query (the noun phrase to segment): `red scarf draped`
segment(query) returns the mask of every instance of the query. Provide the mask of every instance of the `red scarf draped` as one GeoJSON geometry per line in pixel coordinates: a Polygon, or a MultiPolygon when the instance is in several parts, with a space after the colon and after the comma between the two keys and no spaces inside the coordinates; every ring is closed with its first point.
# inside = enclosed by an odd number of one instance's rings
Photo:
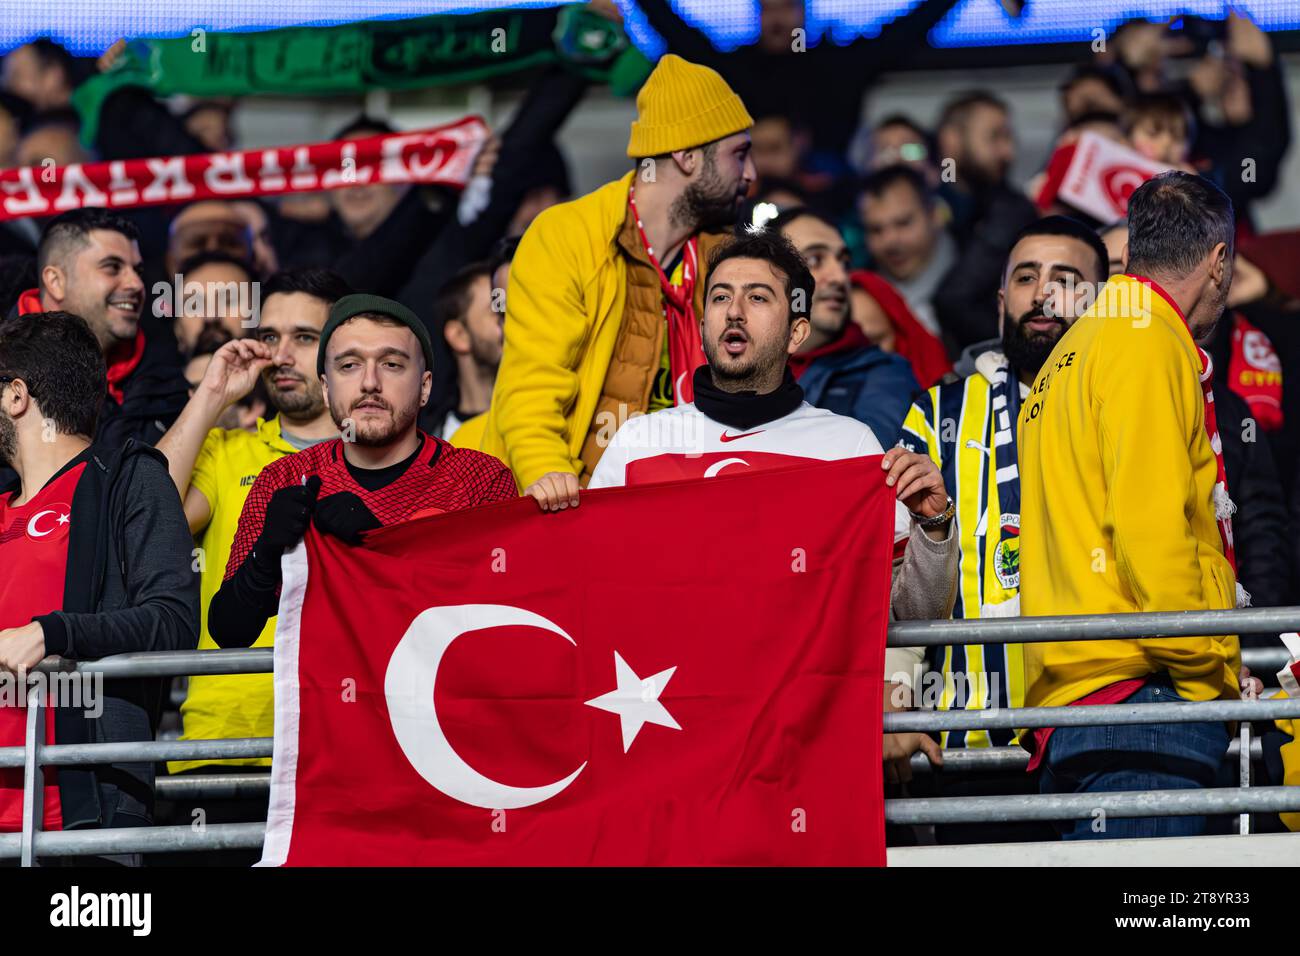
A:
{"type": "Polygon", "coordinates": [[[674,286],[664,271],[646,236],[634,199],[634,187],[630,187],[628,201],[644,248],[658,275],[663,296],[668,338],[674,401],[679,406],[693,401],[693,377],[695,369],[705,364],[700,325],[695,313],[694,296],[698,275],[698,238],[694,236],[687,240],[683,253],[681,286],[674,286]]]}

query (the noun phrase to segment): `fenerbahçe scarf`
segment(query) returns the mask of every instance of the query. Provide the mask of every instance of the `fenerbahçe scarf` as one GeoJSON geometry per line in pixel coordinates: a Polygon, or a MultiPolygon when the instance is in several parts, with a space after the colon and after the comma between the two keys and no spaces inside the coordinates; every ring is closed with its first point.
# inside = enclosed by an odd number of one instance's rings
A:
{"type": "Polygon", "coordinates": [[[881,755],[881,693],[895,505],[877,456],[710,478],[586,492],[578,509],[543,515],[530,497],[417,520],[374,532],[355,549],[313,531],[287,556],[275,647],[275,738],[270,809],[262,865],[883,865],[885,861],[881,755]]]}

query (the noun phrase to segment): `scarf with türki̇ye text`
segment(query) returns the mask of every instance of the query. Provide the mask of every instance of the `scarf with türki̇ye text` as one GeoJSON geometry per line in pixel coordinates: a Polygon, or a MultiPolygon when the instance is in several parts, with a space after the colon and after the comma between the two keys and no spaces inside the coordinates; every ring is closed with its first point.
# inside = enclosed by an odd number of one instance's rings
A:
{"type": "Polygon", "coordinates": [[[488,136],[487,128],[480,118],[472,116],[439,127],[403,133],[383,134],[355,140],[217,153],[123,160],[45,168],[28,167],[0,170],[0,220],[52,215],[82,207],[133,208],[209,199],[232,199],[324,190],[379,183],[436,183],[460,189],[467,181],[475,155],[488,136]]]}

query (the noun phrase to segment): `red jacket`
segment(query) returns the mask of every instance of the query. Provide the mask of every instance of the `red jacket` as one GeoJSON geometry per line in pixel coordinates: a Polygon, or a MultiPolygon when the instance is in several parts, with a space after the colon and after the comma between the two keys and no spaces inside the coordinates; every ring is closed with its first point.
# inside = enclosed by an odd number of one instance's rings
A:
{"type": "Polygon", "coordinates": [[[868,270],[859,270],[851,273],[850,280],[857,286],[872,296],[885,312],[895,329],[895,353],[907,359],[912,366],[915,377],[923,389],[928,389],[953,368],[942,342],[926,329],[912,313],[903,298],[886,279],[868,270]]]}

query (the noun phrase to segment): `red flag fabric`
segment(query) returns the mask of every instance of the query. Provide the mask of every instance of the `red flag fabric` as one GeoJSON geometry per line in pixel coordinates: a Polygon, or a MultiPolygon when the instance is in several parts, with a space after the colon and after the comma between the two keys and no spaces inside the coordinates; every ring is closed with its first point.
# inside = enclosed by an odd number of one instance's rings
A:
{"type": "Polygon", "coordinates": [[[482,118],[472,116],[435,128],[342,141],[231,152],[122,160],[44,168],[28,167],[0,170],[0,221],[35,216],[47,216],[82,207],[133,208],[212,199],[234,199],[333,189],[365,184],[438,183],[460,188],[468,181],[476,153],[489,135],[482,118]]]}
{"type": "Polygon", "coordinates": [[[586,492],[579,508],[545,515],[527,498],[381,528],[355,549],[314,531],[287,557],[275,648],[276,717],[271,802],[262,865],[876,865],[885,864],[881,754],[881,691],[895,505],[876,456],[697,480],[586,492]]]}
{"type": "Polygon", "coordinates": [[[1061,202],[1108,224],[1127,215],[1128,200],[1134,190],[1144,182],[1172,167],[1149,159],[1126,144],[1115,142],[1094,132],[1084,132],[1077,140],[1059,147],[1049,161],[1046,171],[1047,175],[1036,201],[1040,211],[1046,212],[1054,202],[1061,202]]]}

